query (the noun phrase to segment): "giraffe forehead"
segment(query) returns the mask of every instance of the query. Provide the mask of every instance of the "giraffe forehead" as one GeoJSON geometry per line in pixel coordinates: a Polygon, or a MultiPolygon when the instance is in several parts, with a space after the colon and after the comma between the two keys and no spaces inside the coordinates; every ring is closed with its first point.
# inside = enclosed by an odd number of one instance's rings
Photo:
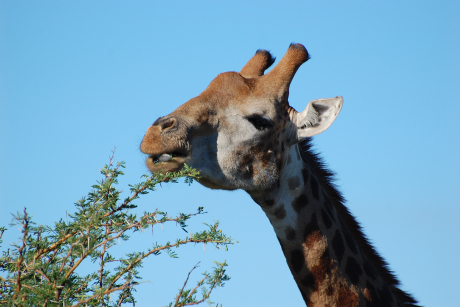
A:
{"type": "Polygon", "coordinates": [[[190,117],[197,117],[203,114],[228,115],[236,114],[244,116],[253,114],[266,115],[275,120],[284,119],[283,113],[285,113],[283,105],[279,103],[272,97],[263,92],[256,90],[257,79],[247,79],[235,72],[227,72],[218,75],[200,95],[191,99],[176,109],[173,113],[177,115],[186,115],[190,117]]]}
{"type": "Polygon", "coordinates": [[[226,109],[222,111],[222,115],[229,116],[235,115],[238,116],[251,116],[255,115],[264,117],[270,119],[274,121],[277,120],[277,110],[276,106],[268,100],[258,97],[248,97],[243,101],[233,101],[228,105],[226,109]]]}

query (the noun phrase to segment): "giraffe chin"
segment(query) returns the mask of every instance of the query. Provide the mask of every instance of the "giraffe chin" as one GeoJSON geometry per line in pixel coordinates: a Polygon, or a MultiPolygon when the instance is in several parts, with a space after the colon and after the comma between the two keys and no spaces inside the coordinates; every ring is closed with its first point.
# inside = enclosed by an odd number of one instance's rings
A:
{"type": "MultiPolygon", "coordinates": [[[[146,161],[146,165],[151,173],[155,173],[159,172],[163,174],[170,172],[176,172],[181,170],[186,162],[186,159],[182,157],[175,157],[168,161],[164,161],[162,162],[158,160],[158,155],[152,156],[147,157],[146,161]]],[[[235,190],[235,188],[231,188],[218,184],[211,180],[202,177],[196,181],[204,186],[211,189],[226,190],[235,190]]]]}
{"type": "Polygon", "coordinates": [[[204,186],[211,189],[222,190],[227,190],[229,191],[236,190],[235,188],[231,188],[221,185],[203,177],[202,177],[197,180],[197,181],[204,186]]]}

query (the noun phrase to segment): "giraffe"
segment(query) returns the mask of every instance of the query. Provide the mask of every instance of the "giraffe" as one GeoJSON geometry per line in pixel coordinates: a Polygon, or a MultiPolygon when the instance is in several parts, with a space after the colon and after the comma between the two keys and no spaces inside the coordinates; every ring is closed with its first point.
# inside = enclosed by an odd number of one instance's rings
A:
{"type": "Polygon", "coordinates": [[[362,232],[360,226],[345,206],[343,197],[334,186],[332,173],[325,168],[321,159],[311,148],[311,137],[325,131],[336,118],[342,108],[343,98],[339,96],[332,98],[314,100],[308,103],[303,112],[298,112],[289,105],[288,99],[290,83],[299,67],[310,58],[307,50],[300,44],[291,44],[285,55],[270,72],[263,74],[276,60],[267,50],[258,50],[240,72],[227,72],[218,75],[201,94],[180,106],[170,114],[159,118],[148,128],[140,146],[141,151],[147,155],[146,164],[151,172],[168,172],[180,170],[185,163],[201,172],[200,183],[208,188],[228,190],[244,189],[262,209],[272,224],[291,272],[307,306],[347,307],[364,306],[418,306],[414,298],[399,288],[399,282],[362,232]]]}

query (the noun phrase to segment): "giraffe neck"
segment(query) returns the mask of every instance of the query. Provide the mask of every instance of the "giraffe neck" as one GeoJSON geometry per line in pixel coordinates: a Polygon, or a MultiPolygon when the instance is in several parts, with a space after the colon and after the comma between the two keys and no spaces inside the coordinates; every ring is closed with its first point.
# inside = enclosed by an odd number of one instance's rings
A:
{"type": "Polygon", "coordinates": [[[413,299],[397,288],[398,282],[388,270],[384,261],[377,255],[364,236],[360,233],[359,226],[340,201],[327,194],[328,188],[323,186],[324,182],[302,158],[299,145],[291,146],[280,175],[278,188],[265,193],[250,193],[252,198],[261,206],[274,228],[289,267],[307,305],[312,306],[341,306],[345,307],[360,306],[400,306],[401,292],[406,303],[416,303],[413,299]],[[360,248],[363,242],[370,248],[374,258],[360,248]],[[348,217],[356,224],[357,230],[349,229],[348,217]],[[344,217],[336,202],[346,210],[344,217]],[[382,270],[388,274],[387,279],[379,274],[382,270]],[[381,262],[382,267],[375,267],[376,260],[381,262]],[[356,237],[356,231],[362,235],[361,239],[356,237]],[[393,278],[388,284],[388,277],[393,278]]]}

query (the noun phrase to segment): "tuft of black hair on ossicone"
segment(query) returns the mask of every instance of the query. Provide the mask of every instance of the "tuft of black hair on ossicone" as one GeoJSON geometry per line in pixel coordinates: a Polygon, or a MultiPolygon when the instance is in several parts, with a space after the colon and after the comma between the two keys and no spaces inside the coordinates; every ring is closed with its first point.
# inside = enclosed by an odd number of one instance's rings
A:
{"type": "Polygon", "coordinates": [[[258,49],[256,52],[256,54],[263,54],[267,59],[267,61],[266,66],[264,70],[268,69],[274,63],[276,59],[269,51],[262,49],[258,49]]]}
{"type": "Polygon", "coordinates": [[[307,60],[306,58],[305,62],[311,59],[310,53],[308,51],[302,44],[296,43],[292,43],[290,44],[290,48],[292,48],[299,49],[306,52],[307,54],[307,60]]]}

